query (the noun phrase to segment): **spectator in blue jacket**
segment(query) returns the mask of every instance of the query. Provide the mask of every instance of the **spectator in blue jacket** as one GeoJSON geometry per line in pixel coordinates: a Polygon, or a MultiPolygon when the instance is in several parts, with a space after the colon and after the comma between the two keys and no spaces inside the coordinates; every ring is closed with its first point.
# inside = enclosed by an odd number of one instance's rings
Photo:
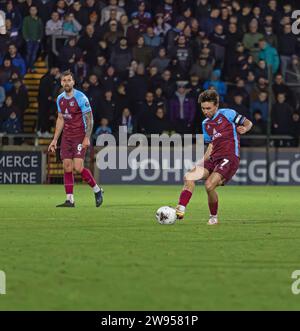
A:
{"type": "Polygon", "coordinates": [[[258,93],[258,99],[254,100],[256,101],[251,102],[250,107],[251,118],[253,119],[254,117],[254,113],[258,111],[260,112],[262,119],[262,120],[266,122],[268,117],[268,96],[267,92],[263,91],[262,91],[258,93]]]}
{"type": "Polygon", "coordinates": [[[5,12],[5,18],[10,20],[12,24],[12,28],[18,30],[20,30],[22,26],[22,17],[18,8],[14,6],[13,1],[8,1],[6,5],[5,12]]]}
{"type": "Polygon", "coordinates": [[[209,17],[204,17],[200,22],[200,27],[201,31],[205,32],[206,35],[209,35],[213,33],[215,26],[222,23],[220,17],[220,9],[216,7],[217,8],[212,8],[210,12],[209,17]]]}
{"type": "Polygon", "coordinates": [[[161,39],[160,36],[156,35],[155,35],[153,27],[149,26],[149,28],[148,26],[146,32],[144,35],[145,45],[150,47],[155,48],[159,47],[161,43],[161,39]]]}
{"type": "MultiPolygon", "coordinates": [[[[8,96],[6,96],[5,102],[1,108],[0,109],[0,126],[4,132],[10,133],[14,133],[9,130],[10,126],[14,121],[16,116],[17,118],[21,112],[19,110],[13,102],[12,98],[9,94],[8,96]],[[11,114],[15,114],[17,116],[12,115],[12,117],[10,120],[11,114]]],[[[18,122],[19,122],[19,126],[17,126],[17,127],[20,132],[20,120],[14,122],[18,122]]]]}
{"type": "Polygon", "coordinates": [[[109,125],[109,120],[106,118],[101,118],[99,125],[96,129],[94,134],[93,136],[96,141],[98,137],[98,136],[102,134],[111,134],[112,132],[112,130],[110,126],[109,125]]]}
{"type": "Polygon", "coordinates": [[[221,74],[221,70],[217,69],[213,71],[211,79],[204,82],[204,89],[209,89],[210,87],[214,87],[219,94],[220,95],[220,99],[223,101],[225,96],[227,92],[227,87],[225,83],[220,79],[221,74]]]}
{"type": "Polygon", "coordinates": [[[21,130],[21,126],[20,121],[15,112],[12,112],[9,116],[9,117],[7,120],[6,119],[2,125],[2,131],[3,131],[9,134],[16,134],[20,132],[21,130]]]}
{"type": "MultiPolygon", "coordinates": [[[[8,48],[8,52],[7,57],[11,59],[11,61],[12,65],[18,69],[22,77],[26,74],[26,65],[24,60],[20,54],[19,54],[17,49],[15,45],[14,44],[10,44],[8,48]]],[[[2,60],[1,63],[2,65],[2,60]]]]}
{"type": "Polygon", "coordinates": [[[259,58],[260,60],[264,60],[267,64],[272,66],[272,73],[275,74],[276,74],[279,68],[279,56],[277,50],[266,42],[265,39],[261,39],[259,42],[259,49],[260,47],[259,58]]]}

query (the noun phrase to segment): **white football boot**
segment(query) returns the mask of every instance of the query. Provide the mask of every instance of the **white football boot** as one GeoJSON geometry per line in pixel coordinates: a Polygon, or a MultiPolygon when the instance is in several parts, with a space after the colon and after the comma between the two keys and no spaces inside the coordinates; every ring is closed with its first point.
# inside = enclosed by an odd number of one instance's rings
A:
{"type": "Polygon", "coordinates": [[[181,205],[177,205],[176,209],[175,207],[177,218],[179,220],[183,220],[185,213],[185,209],[186,209],[185,207],[181,205]]]}
{"type": "Polygon", "coordinates": [[[210,215],[209,221],[206,223],[209,225],[215,225],[219,224],[218,221],[217,215],[210,215]]]}

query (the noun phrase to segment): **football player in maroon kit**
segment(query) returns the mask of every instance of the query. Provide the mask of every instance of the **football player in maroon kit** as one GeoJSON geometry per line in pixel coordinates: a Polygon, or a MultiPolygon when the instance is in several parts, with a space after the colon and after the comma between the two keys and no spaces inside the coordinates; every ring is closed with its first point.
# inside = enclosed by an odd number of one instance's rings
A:
{"type": "Polygon", "coordinates": [[[73,191],[74,182],[73,169],[77,172],[81,174],[83,180],[87,182],[94,192],[96,204],[97,208],[103,203],[103,190],[97,184],[89,169],[84,167],[84,160],[86,151],[90,144],[90,138],[93,128],[93,116],[89,101],[85,94],[74,88],[75,80],[72,72],[68,71],[61,74],[61,84],[64,90],[57,98],[58,115],[54,137],[47,151],[56,151],[58,138],[62,135],[60,150],[61,159],[63,160],[64,174],[64,181],[65,191],[67,196],[66,201],[62,204],[56,206],[59,207],[75,207],[73,191]]]}
{"type": "Polygon", "coordinates": [[[179,202],[176,208],[177,219],[183,219],[186,207],[189,202],[195,187],[195,181],[205,179],[205,186],[208,198],[208,202],[210,213],[208,224],[213,225],[218,224],[218,196],[216,192],[217,186],[223,185],[233,177],[239,167],[240,155],[240,135],[249,131],[252,127],[252,122],[232,109],[225,108],[219,110],[219,94],[214,90],[207,90],[199,95],[199,103],[206,118],[202,124],[204,140],[208,147],[202,160],[199,161],[196,166],[185,175],[184,180],[184,186],[179,199],[179,202]]]}

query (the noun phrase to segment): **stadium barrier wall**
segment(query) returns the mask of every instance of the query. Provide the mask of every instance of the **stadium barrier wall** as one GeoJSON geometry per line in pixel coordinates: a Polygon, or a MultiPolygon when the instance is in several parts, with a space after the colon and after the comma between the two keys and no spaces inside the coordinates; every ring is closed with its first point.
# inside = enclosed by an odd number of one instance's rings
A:
{"type": "Polygon", "coordinates": [[[0,150],[0,184],[40,184],[45,182],[46,174],[46,158],[45,153],[41,149],[29,147],[30,148],[21,147],[13,148],[11,145],[8,150],[4,149],[0,150]]]}
{"type": "MultiPolygon", "coordinates": [[[[45,148],[26,146],[1,146],[0,151],[0,184],[38,184],[46,182],[47,170],[46,153],[45,148]]],[[[158,165],[157,169],[147,169],[139,168],[135,170],[129,169],[98,169],[97,158],[100,148],[95,148],[95,154],[94,173],[97,181],[106,184],[126,184],[157,185],[164,184],[175,185],[182,184],[184,173],[189,169],[162,169],[162,160],[152,160],[150,156],[146,162],[153,165],[158,165]]],[[[300,185],[300,148],[271,148],[270,170],[271,185],[300,185]]],[[[241,157],[240,168],[229,184],[232,185],[265,185],[267,176],[265,148],[242,148],[241,153],[241,157]]],[[[174,154],[171,146],[169,159],[167,163],[174,164],[174,154]]],[[[134,148],[128,147],[127,156],[131,153],[134,148]]],[[[118,165],[120,148],[117,148],[117,163],[118,165]]],[[[193,153],[195,156],[195,148],[193,148],[193,153]]]]}
{"type": "MultiPolygon", "coordinates": [[[[189,169],[175,169],[171,167],[168,169],[162,169],[162,159],[158,160],[152,160],[150,156],[146,163],[153,165],[159,164],[158,169],[142,169],[141,167],[135,170],[129,169],[99,169],[99,165],[96,160],[94,172],[97,181],[103,184],[113,184],[162,185],[160,184],[175,185],[182,184],[184,173],[189,169]]],[[[300,148],[270,148],[270,175],[271,181],[267,184],[276,185],[300,185],[300,148]]],[[[266,185],[267,181],[267,171],[266,166],[267,164],[265,148],[241,148],[241,158],[239,170],[233,178],[228,184],[231,185],[266,185]]],[[[174,154],[171,147],[170,159],[167,162],[174,165],[174,154]]],[[[119,161],[119,152],[120,148],[117,148],[117,165],[119,161]]],[[[128,155],[134,149],[128,147],[128,155]]],[[[195,156],[195,149],[193,153],[195,156]]]]}

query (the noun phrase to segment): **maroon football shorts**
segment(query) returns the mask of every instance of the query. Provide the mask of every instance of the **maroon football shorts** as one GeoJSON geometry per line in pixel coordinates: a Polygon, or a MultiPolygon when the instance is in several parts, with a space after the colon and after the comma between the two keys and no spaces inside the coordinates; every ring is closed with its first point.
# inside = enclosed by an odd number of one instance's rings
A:
{"type": "Polygon", "coordinates": [[[211,175],[212,172],[216,172],[220,174],[224,177],[225,181],[225,183],[229,181],[234,175],[238,169],[240,160],[238,157],[234,156],[227,156],[227,157],[215,159],[215,160],[210,159],[204,162],[204,168],[208,170],[211,175]]]}
{"type": "Polygon", "coordinates": [[[82,144],[84,137],[85,136],[71,137],[67,137],[63,136],[61,141],[60,150],[61,160],[68,159],[72,159],[77,158],[84,159],[85,157],[86,149],[82,148],[82,144]]]}

